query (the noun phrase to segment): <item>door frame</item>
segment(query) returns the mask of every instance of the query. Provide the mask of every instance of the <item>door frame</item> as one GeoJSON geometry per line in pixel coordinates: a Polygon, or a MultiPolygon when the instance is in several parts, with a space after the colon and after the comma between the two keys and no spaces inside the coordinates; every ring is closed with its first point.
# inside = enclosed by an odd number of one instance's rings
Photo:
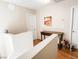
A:
{"type": "MultiPolygon", "coordinates": [[[[73,34],[73,30],[74,18],[74,11],[76,7],[79,7],[76,5],[74,6],[72,6],[71,9],[71,37],[70,48],[72,47],[73,43],[72,44],[73,38],[72,40],[73,34]]],[[[75,46],[75,48],[76,48],[76,47],[75,46]]],[[[71,49],[70,50],[71,52],[71,49]]]]}

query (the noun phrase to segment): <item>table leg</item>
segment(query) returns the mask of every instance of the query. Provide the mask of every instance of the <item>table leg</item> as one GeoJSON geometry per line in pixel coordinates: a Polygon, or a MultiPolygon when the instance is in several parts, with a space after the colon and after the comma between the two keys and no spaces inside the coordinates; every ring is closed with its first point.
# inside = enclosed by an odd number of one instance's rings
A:
{"type": "Polygon", "coordinates": [[[42,40],[42,33],[41,35],[41,42],[42,40]]]}
{"type": "Polygon", "coordinates": [[[63,34],[59,34],[59,49],[62,49],[62,43],[61,43],[63,39],[63,34]]]}
{"type": "Polygon", "coordinates": [[[44,34],[44,38],[45,40],[45,36],[44,34]]]}

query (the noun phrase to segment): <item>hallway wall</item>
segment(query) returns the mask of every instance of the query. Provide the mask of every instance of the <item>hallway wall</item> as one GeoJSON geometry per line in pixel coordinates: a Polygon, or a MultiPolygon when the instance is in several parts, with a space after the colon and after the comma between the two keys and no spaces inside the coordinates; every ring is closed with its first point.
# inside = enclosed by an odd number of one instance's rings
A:
{"type": "Polygon", "coordinates": [[[64,38],[69,40],[70,42],[71,38],[71,19],[72,21],[71,16],[71,8],[73,5],[77,5],[77,0],[65,0],[67,1],[63,1],[58,3],[52,4],[50,4],[46,6],[41,8],[42,9],[37,10],[37,32],[39,40],[40,38],[40,31],[46,30],[55,31],[61,31],[65,33],[64,36],[64,38]],[[52,26],[49,28],[44,26],[44,22],[43,24],[44,18],[46,16],[52,16],[52,26]]]}
{"type": "Polygon", "coordinates": [[[27,8],[16,5],[5,2],[0,1],[0,32],[5,32],[7,29],[9,32],[10,33],[19,33],[27,31],[26,23],[26,19],[27,21],[28,19],[27,20],[28,14],[35,14],[35,11],[27,8]]]}

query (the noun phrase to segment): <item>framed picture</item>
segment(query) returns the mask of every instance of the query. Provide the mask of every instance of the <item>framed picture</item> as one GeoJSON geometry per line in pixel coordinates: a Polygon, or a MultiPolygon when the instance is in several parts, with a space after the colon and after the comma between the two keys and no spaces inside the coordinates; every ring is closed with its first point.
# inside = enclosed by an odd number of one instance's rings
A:
{"type": "Polygon", "coordinates": [[[48,26],[52,26],[52,17],[50,16],[46,16],[48,17],[44,17],[44,25],[48,26]]]}

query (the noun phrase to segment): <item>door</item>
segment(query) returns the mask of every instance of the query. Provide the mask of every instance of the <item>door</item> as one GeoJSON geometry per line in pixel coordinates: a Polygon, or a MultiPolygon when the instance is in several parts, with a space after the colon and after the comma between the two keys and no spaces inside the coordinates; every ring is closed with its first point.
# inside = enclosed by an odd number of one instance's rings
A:
{"type": "Polygon", "coordinates": [[[32,14],[27,14],[26,17],[26,23],[27,31],[32,31],[33,33],[33,39],[36,39],[37,35],[36,37],[36,16],[32,14]]]}
{"type": "Polygon", "coordinates": [[[72,45],[76,46],[74,47],[78,49],[78,7],[76,5],[73,9],[73,14],[72,18],[73,16],[72,23],[72,45]]]}

